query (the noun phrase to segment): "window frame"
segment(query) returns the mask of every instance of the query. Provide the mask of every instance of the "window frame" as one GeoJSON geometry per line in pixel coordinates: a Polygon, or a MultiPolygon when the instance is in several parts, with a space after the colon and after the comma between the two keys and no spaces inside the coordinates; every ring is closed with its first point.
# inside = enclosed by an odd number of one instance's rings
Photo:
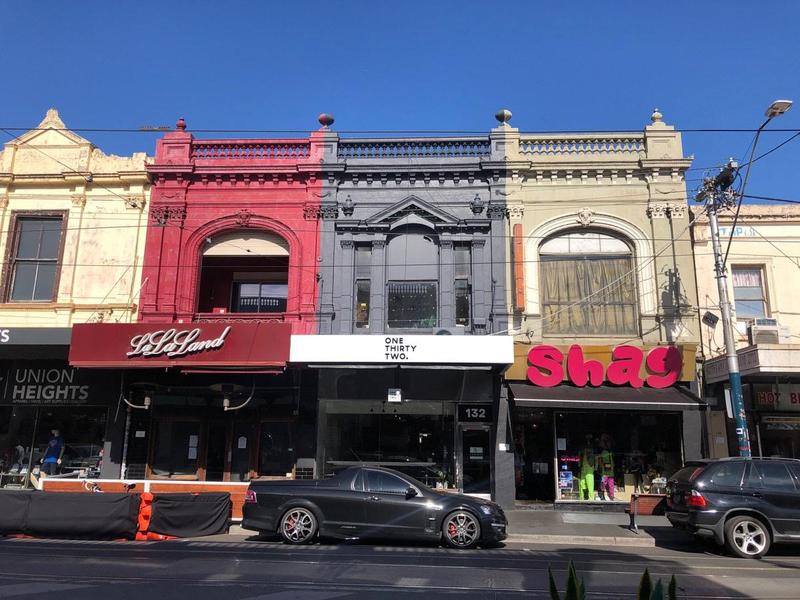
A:
{"type": "Polygon", "coordinates": [[[467,242],[454,242],[453,246],[454,266],[454,271],[456,270],[457,264],[455,260],[456,251],[465,251],[467,258],[466,264],[467,276],[455,276],[453,289],[455,326],[470,329],[473,323],[473,266],[472,262],[473,256],[471,243],[467,242]],[[459,318],[458,313],[458,294],[459,290],[458,285],[459,282],[466,282],[465,292],[466,291],[467,318],[465,323],[458,323],[459,318]]]}
{"type": "MultiPolygon", "coordinates": [[[[642,313],[640,303],[640,290],[637,272],[639,268],[635,247],[630,239],[612,230],[592,228],[588,230],[570,228],[558,231],[542,240],[537,249],[537,257],[539,261],[538,284],[540,313],[543,321],[541,327],[543,338],[558,338],[579,336],[585,338],[627,337],[640,335],[642,326],[642,313]],[[602,258],[617,259],[629,259],[631,268],[628,274],[631,278],[634,288],[634,297],[631,303],[615,304],[621,306],[632,306],[634,313],[634,327],[630,332],[612,332],[594,333],[582,332],[578,333],[561,331],[548,331],[545,322],[545,306],[558,306],[560,310],[575,303],[551,302],[547,301],[543,281],[544,263],[549,262],[556,262],[560,260],[585,261],[602,258]],[[549,242],[559,238],[566,238],[577,233],[597,234],[620,241],[629,249],[625,255],[618,251],[608,252],[579,252],[541,253],[542,248],[549,242]]],[[[577,303],[575,307],[580,307],[583,303],[577,303]]]]}
{"type": "Polygon", "coordinates": [[[372,304],[371,306],[372,286],[372,254],[373,250],[371,244],[356,244],[354,247],[353,264],[353,321],[352,328],[355,333],[369,333],[370,327],[372,304]],[[360,283],[366,283],[368,297],[366,305],[366,321],[358,321],[359,310],[358,299],[360,283]],[[366,254],[370,262],[360,266],[358,258],[360,253],[366,254]],[[359,267],[367,268],[370,272],[368,276],[359,273],[359,267]]]}
{"type": "Polygon", "coordinates": [[[40,211],[10,211],[9,229],[6,240],[6,246],[0,291],[3,303],[16,305],[31,304],[40,305],[51,304],[57,301],[60,285],[60,281],[63,264],[63,257],[66,239],[65,235],[69,214],[69,210],[44,210],[40,211]],[[13,287],[12,282],[13,276],[17,262],[16,256],[19,244],[21,231],[20,220],[27,218],[35,218],[53,219],[58,218],[62,221],[59,236],[58,249],[52,294],[49,300],[12,300],[11,295],[13,287]]]}
{"type": "Polygon", "coordinates": [[[391,332],[393,331],[398,332],[402,331],[419,332],[429,331],[439,327],[441,315],[439,299],[441,286],[439,279],[435,280],[387,280],[385,283],[385,315],[386,331],[391,332]],[[428,327],[413,327],[406,325],[398,327],[394,327],[390,325],[390,288],[392,284],[401,284],[406,285],[410,284],[431,285],[434,289],[435,305],[434,324],[428,327]]]}
{"type": "Polygon", "coordinates": [[[766,274],[766,264],[760,263],[747,263],[745,264],[732,264],[730,268],[731,286],[733,305],[736,312],[736,320],[745,323],[749,323],[758,318],[771,318],[771,310],[769,298],[769,291],[766,274]],[[736,287],[734,284],[734,269],[749,270],[758,270],[760,274],[762,299],[764,310],[764,317],[740,317],[738,311],[736,311],[736,287]]]}
{"type": "MultiPolygon", "coordinates": [[[[240,289],[242,285],[255,284],[259,286],[259,309],[261,306],[261,300],[265,297],[261,295],[263,285],[276,283],[276,282],[261,279],[249,281],[233,279],[231,285],[230,313],[235,314],[257,314],[261,315],[278,314],[285,314],[288,310],[288,299],[289,295],[288,284],[288,275],[287,278],[287,283],[278,282],[281,285],[286,285],[287,291],[285,301],[286,305],[283,310],[273,311],[241,311],[241,294],[240,289]]],[[[251,299],[252,296],[245,296],[251,299]]]]}

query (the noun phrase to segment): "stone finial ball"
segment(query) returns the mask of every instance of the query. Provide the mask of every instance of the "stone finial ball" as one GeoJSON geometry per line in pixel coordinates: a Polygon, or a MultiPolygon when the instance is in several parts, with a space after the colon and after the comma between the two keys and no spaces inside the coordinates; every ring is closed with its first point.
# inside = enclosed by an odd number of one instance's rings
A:
{"type": "Polygon", "coordinates": [[[512,116],[512,112],[507,109],[502,109],[497,111],[495,115],[496,120],[501,123],[507,123],[511,120],[512,116]]]}
{"type": "Polygon", "coordinates": [[[656,107],[651,115],[651,122],[655,123],[657,122],[661,122],[663,118],[663,114],[660,112],[658,108],[657,109],[656,107]]]}
{"type": "Polygon", "coordinates": [[[321,125],[326,128],[331,126],[334,122],[334,117],[327,113],[322,113],[318,116],[318,120],[321,125]]]}
{"type": "Polygon", "coordinates": [[[182,131],[186,130],[187,125],[185,120],[183,117],[179,118],[176,124],[176,129],[182,131]]]}

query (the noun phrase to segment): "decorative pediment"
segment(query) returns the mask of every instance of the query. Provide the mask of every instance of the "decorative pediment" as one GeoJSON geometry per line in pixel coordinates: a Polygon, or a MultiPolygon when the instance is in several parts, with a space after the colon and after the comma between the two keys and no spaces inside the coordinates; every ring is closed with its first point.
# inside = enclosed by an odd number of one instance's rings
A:
{"type": "Polygon", "coordinates": [[[397,226],[401,224],[428,224],[433,227],[440,225],[454,225],[458,223],[458,219],[450,213],[440,209],[416,196],[410,196],[400,202],[381,211],[366,220],[367,225],[384,225],[397,226]]]}
{"type": "Polygon", "coordinates": [[[35,129],[29,131],[18,137],[15,141],[16,144],[60,146],[79,145],[92,145],[89,141],[75,133],[67,129],[56,108],[50,108],[47,112],[44,118],[35,129]]]}

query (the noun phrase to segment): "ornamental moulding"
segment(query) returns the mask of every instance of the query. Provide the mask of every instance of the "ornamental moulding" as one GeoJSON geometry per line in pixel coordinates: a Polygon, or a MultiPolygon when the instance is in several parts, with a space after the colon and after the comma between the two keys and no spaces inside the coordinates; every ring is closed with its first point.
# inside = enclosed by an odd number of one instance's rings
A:
{"type": "Polygon", "coordinates": [[[170,222],[178,222],[183,223],[186,216],[186,209],[183,207],[156,207],[151,209],[150,214],[150,219],[152,224],[163,226],[170,222]]]}
{"type": "Polygon", "coordinates": [[[576,219],[577,223],[583,227],[587,227],[592,224],[595,220],[595,214],[593,210],[587,207],[582,207],[576,214],[576,219]]]}

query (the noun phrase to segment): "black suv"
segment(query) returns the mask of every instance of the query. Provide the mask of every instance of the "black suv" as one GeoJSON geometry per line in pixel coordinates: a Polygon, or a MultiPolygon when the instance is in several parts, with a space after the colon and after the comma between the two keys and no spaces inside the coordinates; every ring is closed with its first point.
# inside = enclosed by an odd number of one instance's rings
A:
{"type": "Polygon", "coordinates": [[[724,459],[690,462],[670,479],[667,485],[667,517],[674,527],[684,528],[695,534],[713,537],[718,544],[726,546],[735,555],[746,558],[760,558],[768,552],[771,543],[800,542],[800,459],[729,458],[724,459]]]}

